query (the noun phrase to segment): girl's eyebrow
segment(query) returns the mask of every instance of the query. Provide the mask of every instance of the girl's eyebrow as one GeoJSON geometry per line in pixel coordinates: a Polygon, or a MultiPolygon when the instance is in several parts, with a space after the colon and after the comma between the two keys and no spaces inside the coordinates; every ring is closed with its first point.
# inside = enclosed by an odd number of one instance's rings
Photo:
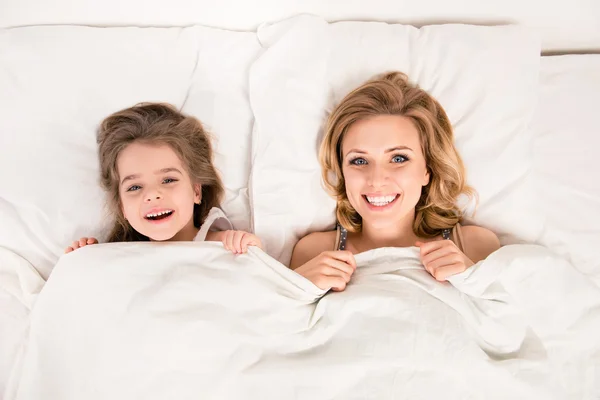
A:
{"type": "MultiPolygon", "coordinates": [[[[167,167],[154,172],[156,175],[164,173],[173,172],[174,172],[178,173],[182,175],[181,171],[178,169],[174,167],[167,167]]],[[[121,185],[127,181],[136,179],[140,177],[140,174],[133,174],[131,175],[125,176],[121,182],[121,185]]]]}
{"type": "Polygon", "coordinates": [[[174,172],[178,172],[176,173],[182,174],[180,170],[174,167],[167,167],[169,168],[164,168],[160,170],[156,171],[155,172],[156,175],[163,173],[174,172]]]}
{"type": "Polygon", "coordinates": [[[125,182],[129,180],[133,180],[139,178],[140,175],[138,174],[131,174],[133,175],[129,175],[122,179],[124,180],[121,181],[121,185],[125,182]]]}

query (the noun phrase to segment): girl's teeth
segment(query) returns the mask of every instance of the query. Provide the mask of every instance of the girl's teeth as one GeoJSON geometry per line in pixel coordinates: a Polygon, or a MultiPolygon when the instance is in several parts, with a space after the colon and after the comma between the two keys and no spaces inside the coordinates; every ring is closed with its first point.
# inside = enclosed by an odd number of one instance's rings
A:
{"type": "Polygon", "coordinates": [[[168,211],[164,211],[156,213],[147,214],[147,217],[152,217],[152,218],[167,214],[171,213],[173,211],[169,210],[166,210],[168,211]]]}

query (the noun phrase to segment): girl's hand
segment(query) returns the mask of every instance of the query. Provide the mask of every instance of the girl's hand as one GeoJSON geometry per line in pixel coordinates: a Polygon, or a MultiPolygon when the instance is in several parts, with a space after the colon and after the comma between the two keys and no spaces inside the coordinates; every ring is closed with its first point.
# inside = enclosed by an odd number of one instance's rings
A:
{"type": "Polygon", "coordinates": [[[417,241],[416,246],[420,248],[420,258],[425,268],[436,280],[441,281],[447,280],[448,277],[463,272],[475,264],[455,245],[452,240],[437,240],[425,243],[417,241]]]}
{"type": "Polygon", "coordinates": [[[316,286],[323,290],[343,291],[346,287],[356,269],[356,263],[352,252],[339,250],[337,251],[325,251],[309,261],[293,270],[312,282],[316,286]]]}
{"type": "Polygon", "coordinates": [[[206,239],[217,241],[221,241],[226,249],[236,254],[246,253],[249,246],[255,246],[262,249],[262,244],[259,238],[255,235],[244,231],[234,230],[226,230],[228,231],[211,232],[209,237],[206,239]]]}
{"type": "Polygon", "coordinates": [[[97,239],[92,237],[88,238],[87,237],[83,237],[77,241],[74,241],[71,246],[67,247],[65,250],[65,254],[69,253],[77,249],[85,246],[88,245],[98,244],[98,243],[97,239]]]}

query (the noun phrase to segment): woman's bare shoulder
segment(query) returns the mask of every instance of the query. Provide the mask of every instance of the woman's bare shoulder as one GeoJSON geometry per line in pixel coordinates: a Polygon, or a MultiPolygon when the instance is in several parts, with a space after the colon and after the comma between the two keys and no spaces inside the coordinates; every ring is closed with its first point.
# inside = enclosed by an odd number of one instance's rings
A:
{"type": "Polygon", "coordinates": [[[486,228],[474,225],[463,225],[461,229],[464,242],[464,247],[466,251],[465,255],[471,260],[476,263],[488,257],[492,253],[500,248],[500,243],[496,234],[490,230],[486,228]]]}
{"type": "Polygon", "coordinates": [[[323,252],[326,251],[334,250],[336,238],[336,230],[310,233],[298,241],[293,250],[290,265],[290,269],[295,269],[304,264],[323,252]]]}

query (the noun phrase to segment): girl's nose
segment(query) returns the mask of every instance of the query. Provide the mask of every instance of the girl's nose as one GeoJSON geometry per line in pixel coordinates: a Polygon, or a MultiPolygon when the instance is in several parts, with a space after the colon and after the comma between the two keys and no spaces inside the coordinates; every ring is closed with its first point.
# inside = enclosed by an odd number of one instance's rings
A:
{"type": "Polygon", "coordinates": [[[160,200],[161,198],[161,197],[160,193],[152,193],[148,195],[147,195],[145,200],[146,202],[150,202],[154,200],[160,200]]]}

